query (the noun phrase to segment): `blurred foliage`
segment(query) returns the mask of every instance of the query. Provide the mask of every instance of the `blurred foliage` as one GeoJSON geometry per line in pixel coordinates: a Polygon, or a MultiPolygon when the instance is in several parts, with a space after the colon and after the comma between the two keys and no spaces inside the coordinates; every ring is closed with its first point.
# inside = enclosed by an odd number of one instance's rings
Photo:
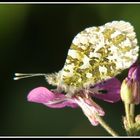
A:
{"type": "MultiPolygon", "coordinates": [[[[102,25],[107,22],[115,20],[122,20],[129,21],[135,28],[138,40],[140,41],[140,28],[139,24],[140,20],[139,16],[140,10],[140,5],[132,4],[0,4],[0,54],[1,74],[0,78],[1,92],[1,100],[0,105],[1,109],[0,122],[0,135],[3,136],[55,136],[109,136],[109,134],[100,126],[93,127],[82,112],[80,108],[76,109],[69,108],[59,109],[51,109],[39,104],[36,104],[27,102],[26,97],[30,90],[38,86],[48,86],[44,79],[40,77],[25,79],[18,81],[13,81],[14,72],[32,73],[41,72],[51,73],[59,70],[62,68],[66,58],[68,50],[72,40],[77,33],[88,27],[102,25]]],[[[124,109],[121,101],[115,104],[108,103],[95,99],[95,101],[103,107],[106,113],[105,120],[121,135],[125,135],[122,122],[122,115],[124,115],[124,109]]],[[[122,79],[126,76],[127,72],[120,76],[122,79]]],[[[135,112],[138,113],[138,105],[135,112]]]]}

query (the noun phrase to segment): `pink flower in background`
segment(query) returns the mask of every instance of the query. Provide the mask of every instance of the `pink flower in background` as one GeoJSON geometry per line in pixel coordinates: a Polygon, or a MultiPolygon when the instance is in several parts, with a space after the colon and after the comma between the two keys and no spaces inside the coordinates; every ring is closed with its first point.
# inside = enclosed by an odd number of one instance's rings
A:
{"type": "Polygon", "coordinates": [[[41,103],[42,104],[48,107],[53,108],[57,108],[70,107],[74,108],[81,107],[81,108],[91,123],[91,124],[95,126],[99,124],[98,119],[97,121],[95,113],[96,114],[100,116],[104,116],[105,114],[104,110],[98,105],[94,102],[92,98],[95,97],[102,100],[113,103],[119,101],[120,99],[120,88],[121,84],[120,81],[115,78],[113,78],[103,82],[90,87],[88,90],[82,90],[79,92],[70,97],[62,93],[58,93],[54,91],[49,90],[45,87],[38,87],[34,89],[29,93],[27,98],[29,102],[41,103]]]}

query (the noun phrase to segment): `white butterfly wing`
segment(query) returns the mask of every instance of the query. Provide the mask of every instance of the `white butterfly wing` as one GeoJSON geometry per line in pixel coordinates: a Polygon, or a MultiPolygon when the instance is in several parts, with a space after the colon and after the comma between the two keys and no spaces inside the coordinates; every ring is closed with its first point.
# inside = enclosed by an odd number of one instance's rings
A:
{"type": "Polygon", "coordinates": [[[61,83],[65,85],[70,90],[79,90],[84,87],[89,87],[89,86],[115,76],[124,70],[128,68],[137,60],[139,48],[137,44],[136,34],[135,34],[133,26],[128,22],[122,21],[115,21],[107,23],[105,25],[97,27],[93,27],[87,28],[76,35],[72,42],[72,44],[68,52],[68,56],[67,56],[65,64],[61,72],[61,83]]]}

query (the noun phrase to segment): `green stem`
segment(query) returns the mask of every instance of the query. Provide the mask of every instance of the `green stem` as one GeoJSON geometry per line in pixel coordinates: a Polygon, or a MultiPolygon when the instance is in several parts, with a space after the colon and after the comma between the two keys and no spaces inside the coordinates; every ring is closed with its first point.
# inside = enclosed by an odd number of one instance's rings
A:
{"type": "Polygon", "coordinates": [[[130,114],[132,122],[133,123],[134,123],[134,119],[135,111],[135,104],[130,104],[130,114]]]}
{"type": "Polygon", "coordinates": [[[113,136],[119,136],[106,122],[99,116],[96,114],[95,115],[97,120],[98,118],[98,121],[103,128],[110,134],[113,136]]]}
{"type": "Polygon", "coordinates": [[[126,118],[128,123],[129,129],[131,126],[131,124],[132,120],[131,122],[130,111],[130,105],[128,103],[124,103],[125,109],[126,118]]]}

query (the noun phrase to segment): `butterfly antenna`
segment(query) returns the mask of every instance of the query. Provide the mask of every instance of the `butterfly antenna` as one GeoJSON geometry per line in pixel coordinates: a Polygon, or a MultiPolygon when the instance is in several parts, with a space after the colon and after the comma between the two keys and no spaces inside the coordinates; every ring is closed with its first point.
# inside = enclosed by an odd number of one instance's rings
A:
{"type": "Polygon", "coordinates": [[[38,76],[45,76],[46,79],[47,74],[41,73],[35,73],[37,74],[33,73],[15,73],[15,77],[12,79],[17,80],[19,80],[25,78],[33,77],[38,76]]]}

